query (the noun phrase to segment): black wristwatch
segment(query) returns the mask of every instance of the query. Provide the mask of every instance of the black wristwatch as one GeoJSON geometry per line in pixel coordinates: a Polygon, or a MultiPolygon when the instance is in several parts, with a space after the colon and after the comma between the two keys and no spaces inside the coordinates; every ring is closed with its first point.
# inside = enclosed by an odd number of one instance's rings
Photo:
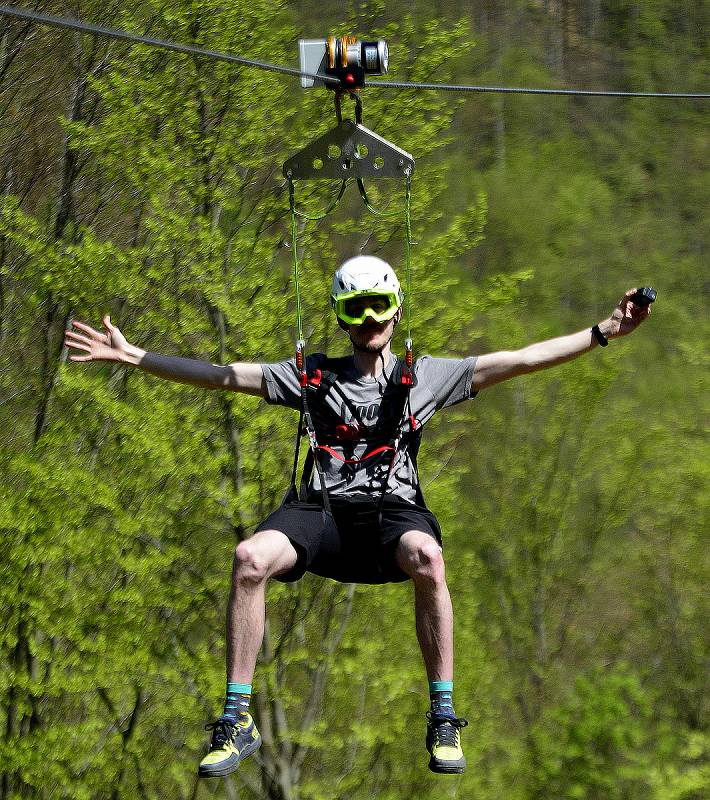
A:
{"type": "Polygon", "coordinates": [[[599,326],[596,323],[591,330],[592,334],[597,341],[602,347],[606,347],[609,343],[608,340],[600,330],[599,326]]]}

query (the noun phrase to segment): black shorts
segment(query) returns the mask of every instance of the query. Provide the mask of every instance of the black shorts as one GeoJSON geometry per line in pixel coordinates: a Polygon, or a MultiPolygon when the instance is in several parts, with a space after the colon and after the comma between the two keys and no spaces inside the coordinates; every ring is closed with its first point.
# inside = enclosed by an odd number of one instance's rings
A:
{"type": "Polygon", "coordinates": [[[393,495],[387,495],[384,501],[381,515],[377,514],[379,499],[354,500],[331,496],[332,517],[326,513],[321,502],[286,502],[263,522],[255,531],[276,530],[285,533],[298,553],[297,563],[291,570],[276,577],[279,581],[290,582],[300,579],[306,571],[341,582],[375,584],[406,581],[409,577],[396,563],[395,550],[400,537],[407,531],[416,530],[428,533],[442,546],[441,528],[432,512],[423,506],[415,505],[393,495]]]}

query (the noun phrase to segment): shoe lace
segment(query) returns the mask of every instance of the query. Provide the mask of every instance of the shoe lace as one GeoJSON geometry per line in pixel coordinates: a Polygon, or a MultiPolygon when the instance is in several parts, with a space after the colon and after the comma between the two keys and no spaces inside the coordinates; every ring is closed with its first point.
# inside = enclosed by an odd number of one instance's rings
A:
{"type": "Polygon", "coordinates": [[[443,716],[439,716],[431,712],[427,712],[427,716],[434,731],[438,745],[457,747],[459,743],[459,729],[468,726],[468,721],[462,718],[443,716]]]}
{"type": "Polygon", "coordinates": [[[213,722],[205,725],[205,730],[213,731],[211,742],[211,749],[219,749],[225,744],[233,739],[233,734],[236,724],[227,719],[221,718],[213,722]]]}

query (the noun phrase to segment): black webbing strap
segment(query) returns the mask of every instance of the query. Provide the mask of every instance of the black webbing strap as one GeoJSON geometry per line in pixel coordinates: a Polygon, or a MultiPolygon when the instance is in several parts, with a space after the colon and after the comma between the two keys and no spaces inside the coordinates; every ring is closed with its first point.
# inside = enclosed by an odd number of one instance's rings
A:
{"type": "MultiPolygon", "coordinates": [[[[304,406],[303,397],[300,405],[293,464],[290,483],[289,494],[301,499],[305,500],[306,495],[303,489],[303,480],[301,484],[302,488],[300,494],[297,488],[297,483],[301,438],[306,432],[304,425],[305,411],[308,407],[308,402],[304,406]]],[[[318,386],[312,386],[309,379],[308,387],[315,389],[316,396],[319,400],[329,392],[336,380],[335,374],[325,371],[321,372],[318,386]]],[[[304,474],[307,469],[309,479],[313,465],[313,453],[310,448],[306,458],[307,468],[304,464],[304,474]]]]}
{"type": "Polygon", "coordinates": [[[301,386],[301,393],[302,408],[301,415],[309,441],[309,452],[307,458],[310,457],[317,471],[319,478],[323,500],[323,506],[326,513],[332,514],[330,502],[323,469],[317,456],[317,451],[318,445],[315,430],[308,405],[307,392],[307,386],[301,386]]]}
{"type": "Polygon", "coordinates": [[[314,459],[313,451],[309,449],[304,462],[303,473],[302,471],[299,496],[301,500],[305,500],[308,495],[308,486],[313,469],[314,459]]]}
{"type": "Polygon", "coordinates": [[[301,406],[299,414],[299,418],[296,435],[296,439],[294,451],[294,457],[291,476],[289,489],[283,502],[285,502],[291,499],[298,499],[298,491],[296,485],[298,470],[298,465],[300,453],[300,441],[303,434],[303,424],[304,418],[303,407],[301,406]]]}
{"type": "Polygon", "coordinates": [[[393,450],[386,477],[384,481],[377,508],[378,518],[381,516],[389,483],[399,451],[399,446],[404,434],[404,429],[408,424],[410,428],[410,432],[414,432],[414,423],[411,411],[410,395],[411,391],[411,384],[406,384],[406,395],[397,431],[396,437],[393,441],[393,450]]]}

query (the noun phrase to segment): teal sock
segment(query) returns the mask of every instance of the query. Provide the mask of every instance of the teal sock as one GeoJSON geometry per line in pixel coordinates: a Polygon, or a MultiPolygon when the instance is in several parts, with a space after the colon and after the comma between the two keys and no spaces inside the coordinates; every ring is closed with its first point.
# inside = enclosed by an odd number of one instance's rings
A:
{"type": "Polygon", "coordinates": [[[435,716],[444,717],[455,717],[456,715],[453,706],[452,694],[453,694],[453,681],[429,681],[429,688],[431,704],[431,711],[435,716]]]}
{"type": "Polygon", "coordinates": [[[222,717],[235,722],[240,718],[242,718],[248,714],[252,691],[252,685],[228,682],[226,690],[226,698],[222,717]]]}

